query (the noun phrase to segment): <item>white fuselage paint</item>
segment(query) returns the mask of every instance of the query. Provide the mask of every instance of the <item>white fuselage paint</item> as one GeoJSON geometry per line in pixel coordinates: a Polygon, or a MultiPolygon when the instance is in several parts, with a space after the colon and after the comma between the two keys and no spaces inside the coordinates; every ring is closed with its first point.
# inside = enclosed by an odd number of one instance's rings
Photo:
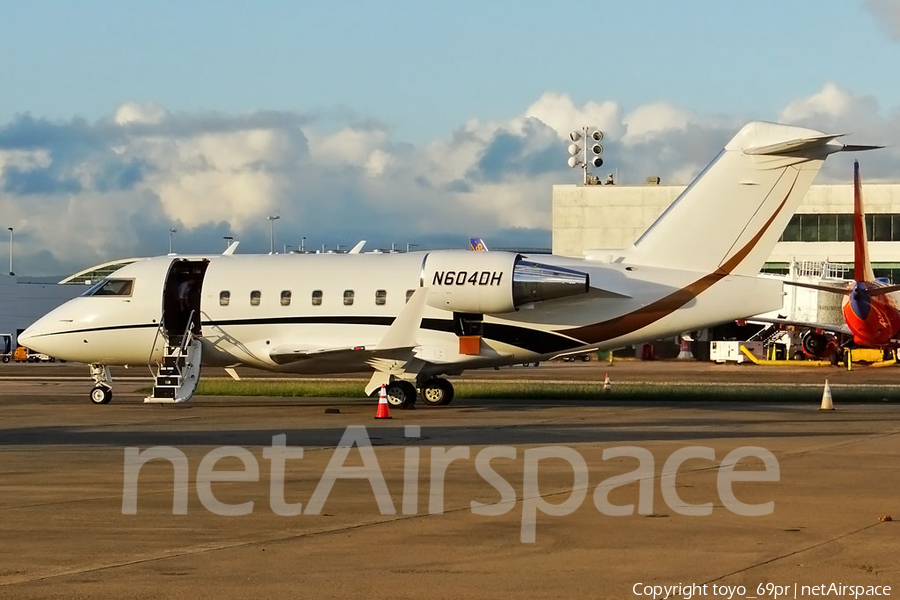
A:
{"type": "MultiPolygon", "coordinates": [[[[361,346],[374,348],[405,304],[407,291],[430,285],[421,279],[425,252],[400,254],[316,255],[234,255],[178,258],[209,259],[201,296],[203,364],[210,366],[245,365],[262,369],[290,372],[343,372],[372,370],[371,363],[309,359],[278,366],[269,356],[274,348],[310,350],[361,346]],[[313,291],[322,291],[322,303],[316,306],[312,302],[313,291]],[[376,290],[386,291],[384,305],[376,304],[376,290]],[[353,305],[343,303],[346,289],[354,292],[353,305]],[[220,292],[230,292],[229,305],[220,305],[220,292]],[[290,290],[290,305],[282,305],[281,292],[290,290]],[[260,292],[260,304],[251,306],[251,292],[260,292]]],[[[728,275],[677,309],[665,312],[645,326],[610,339],[581,341],[562,332],[568,329],[621,318],[703,278],[703,273],[539,255],[533,259],[590,274],[591,292],[562,299],[539,302],[506,314],[484,315],[485,333],[480,356],[461,355],[449,311],[426,306],[414,349],[418,373],[456,373],[467,369],[545,359],[572,352],[615,348],[705,327],[781,307],[782,293],[780,282],[728,275]],[[504,335],[492,335],[492,326],[500,326],[504,335]],[[606,292],[627,290],[627,297],[606,292]]],[[[111,277],[135,280],[131,297],[93,296],[76,298],[43,317],[24,334],[30,347],[63,359],[87,363],[140,365],[158,361],[165,343],[158,333],[164,279],[174,256],[146,259],[124,267],[111,277]]]]}

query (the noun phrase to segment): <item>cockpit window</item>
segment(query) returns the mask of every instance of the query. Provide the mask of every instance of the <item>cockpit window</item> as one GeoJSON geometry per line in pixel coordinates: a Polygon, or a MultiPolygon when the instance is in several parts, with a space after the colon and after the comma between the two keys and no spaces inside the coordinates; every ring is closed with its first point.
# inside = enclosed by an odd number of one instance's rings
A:
{"type": "Polygon", "coordinates": [[[134,279],[104,279],[92,286],[82,295],[87,296],[132,296],[134,279]]]}

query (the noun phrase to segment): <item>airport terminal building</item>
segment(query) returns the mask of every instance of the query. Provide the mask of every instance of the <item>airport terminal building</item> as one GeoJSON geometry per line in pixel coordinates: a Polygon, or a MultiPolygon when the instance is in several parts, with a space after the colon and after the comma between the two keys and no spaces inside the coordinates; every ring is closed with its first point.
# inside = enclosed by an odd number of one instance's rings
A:
{"type": "MultiPolygon", "coordinates": [[[[581,257],[586,250],[626,248],[672,203],[686,187],[647,184],[642,186],[601,185],[554,185],[552,193],[552,246],[554,254],[581,257]]],[[[853,184],[812,185],[764,266],[763,272],[786,274],[791,262],[826,261],[851,273],[853,260],[853,184]]],[[[870,256],[876,277],[885,277],[894,282],[900,281],[900,211],[900,183],[864,183],[863,188],[870,256]]],[[[685,243],[702,243],[702,240],[685,240],[685,243]]]]}

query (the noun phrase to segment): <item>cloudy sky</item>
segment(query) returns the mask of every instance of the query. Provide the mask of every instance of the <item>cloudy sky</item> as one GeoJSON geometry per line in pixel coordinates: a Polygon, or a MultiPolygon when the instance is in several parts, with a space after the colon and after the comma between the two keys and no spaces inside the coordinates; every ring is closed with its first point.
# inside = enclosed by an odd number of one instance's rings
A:
{"type": "MultiPolygon", "coordinates": [[[[580,174],[565,167],[567,132],[586,124],[606,132],[603,172],[618,171],[621,183],[638,183],[655,174],[666,183],[688,183],[746,120],[773,120],[849,134],[852,142],[889,144],[892,148],[861,157],[864,179],[900,181],[900,0],[813,0],[580,2],[566,10],[562,4],[537,1],[241,2],[0,2],[0,181],[0,227],[16,229],[16,272],[61,275],[114,258],[165,253],[169,227],[176,227],[175,250],[187,252],[219,251],[227,234],[243,240],[242,252],[268,252],[268,214],[279,214],[276,243],[297,245],[303,235],[311,247],[370,239],[370,246],[416,243],[423,247],[463,247],[469,235],[481,235],[493,246],[550,246],[550,186],[579,181],[580,174]]],[[[852,157],[835,157],[818,181],[848,181],[852,157]]]]}

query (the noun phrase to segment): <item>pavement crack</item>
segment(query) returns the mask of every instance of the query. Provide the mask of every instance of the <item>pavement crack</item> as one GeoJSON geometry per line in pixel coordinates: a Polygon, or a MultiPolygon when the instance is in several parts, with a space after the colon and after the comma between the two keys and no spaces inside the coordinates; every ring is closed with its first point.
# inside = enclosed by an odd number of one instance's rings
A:
{"type": "Polygon", "coordinates": [[[793,551],[755,563],[722,575],[704,582],[702,585],[713,583],[735,575],[740,574],[759,567],[768,565],[776,562],[832,543],[842,539],[862,532],[881,524],[876,522],[858,528],[808,546],[803,547],[793,551]]]}

